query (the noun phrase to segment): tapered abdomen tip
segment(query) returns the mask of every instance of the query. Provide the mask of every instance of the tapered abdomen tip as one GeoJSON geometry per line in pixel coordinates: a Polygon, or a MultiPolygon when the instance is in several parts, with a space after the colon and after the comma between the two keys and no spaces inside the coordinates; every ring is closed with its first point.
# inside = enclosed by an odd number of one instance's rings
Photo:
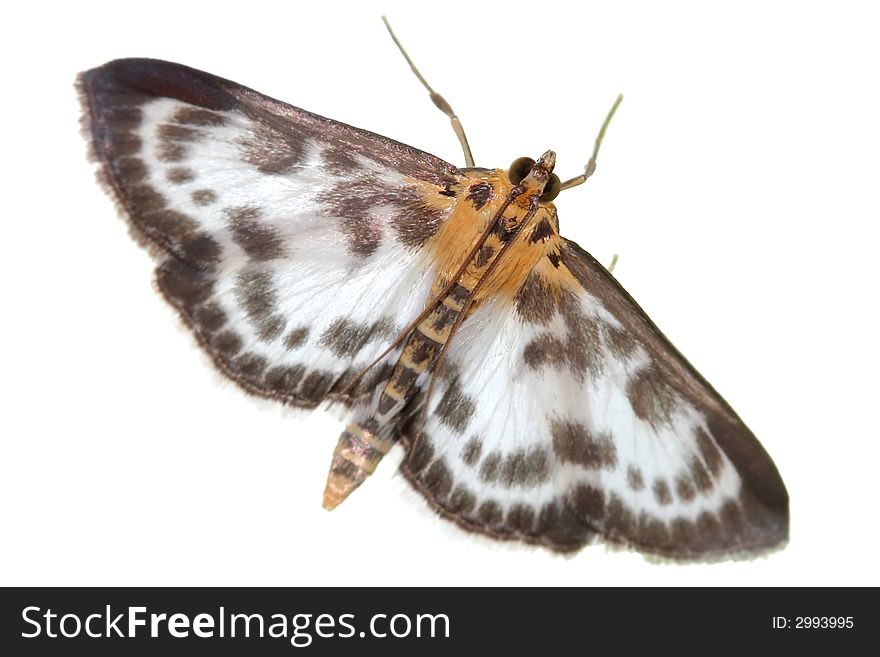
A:
{"type": "Polygon", "coordinates": [[[325,490],[322,502],[322,506],[325,510],[330,511],[334,510],[338,505],[340,501],[332,495],[329,491],[325,490]]]}
{"type": "Polygon", "coordinates": [[[341,436],[336,446],[327,479],[322,505],[326,510],[332,510],[344,501],[375,469],[381,459],[391,446],[390,440],[380,438],[367,430],[359,423],[355,422],[348,426],[341,436]]]}
{"type": "Polygon", "coordinates": [[[334,455],[323,496],[322,506],[329,511],[334,509],[346,499],[365,480],[369,473],[351,462],[338,455],[334,455]]]}

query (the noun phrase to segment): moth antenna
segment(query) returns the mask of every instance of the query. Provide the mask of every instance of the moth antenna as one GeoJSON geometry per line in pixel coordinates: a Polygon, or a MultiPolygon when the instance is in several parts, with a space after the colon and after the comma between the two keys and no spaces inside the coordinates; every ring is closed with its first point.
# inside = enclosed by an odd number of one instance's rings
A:
{"type": "Polygon", "coordinates": [[[437,108],[441,110],[450,120],[454,131],[460,143],[463,150],[465,161],[467,167],[474,167],[475,165],[471,150],[460,120],[450,105],[439,93],[435,92],[417,68],[394,33],[386,17],[381,17],[392,39],[409,65],[412,71],[429,93],[431,99],[437,108]]]}
{"type": "Polygon", "coordinates": [[[613,272],[618,262],[619,256],[615,253],[606,269],[609,273],[613,272]]]}
{"type": "Polygon", "coordinates": [[[596,138],[592,154],[586,166],[583,174],[563,182],[561,186],[560,191],[583,184],[595,171],[598,152],[605,135],[608,126],[616,111],[623,99],[623,95],[619,94],[612,106],[605,119],[596,138]]]}

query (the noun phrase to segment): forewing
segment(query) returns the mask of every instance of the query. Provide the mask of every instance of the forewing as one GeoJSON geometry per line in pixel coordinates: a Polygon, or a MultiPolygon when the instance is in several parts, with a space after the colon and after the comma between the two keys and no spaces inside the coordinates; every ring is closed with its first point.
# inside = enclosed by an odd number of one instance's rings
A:
{"type": "Polygon", "coordinates": [[[743,422],[664,337],[632,299],[594,259],[572,242],[561,240],[558,268],[544,260],[529,274],[514,300],[496,298],[469,317],[455,337],[420,431],[415,425],[404,472],[438,509],[470,528],[495,536],[543,543],[557,550],[575,550],[599,533],[608,541],[675,558],[691,558],[772,548],[788,539],[788,500],[785,487],[772,461],[743,422]]]}
{"type": "Polygon", "coordinates": [[[292,107],[231,82],[176,64],[154,60],[118,60],[82,74],[78,81],[86,123],[101,176],[138,237],[157,258],[157,286],[181,314],[220,369],[250,391],[311,408],[329,395],[352,403],[385,373],[379,366],[350,393],[345,391],[354,374],[384,351],[425,304],[433,276],[433,264],[421,248],[452,211],[448,189],[460,176],[454,167],[434,157],[388,139],[292,107]]]}

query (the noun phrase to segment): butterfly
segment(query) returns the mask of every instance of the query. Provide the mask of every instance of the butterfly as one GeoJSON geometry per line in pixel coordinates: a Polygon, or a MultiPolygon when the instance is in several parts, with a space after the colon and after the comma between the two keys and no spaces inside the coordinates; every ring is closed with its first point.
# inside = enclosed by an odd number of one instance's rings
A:
{"type": "Polygon", "coordinates": [[[332,509],[356,489],[396,444],[406,450],[401,472],[440,515],[471,531],[569,552],[599,540],[648,553],[685,559],[761,551],[784,544],[788,535],[788,495],[773,461],[734,411],[676,350],[611,274],[580,246],[562,237],[554,199],[561,189],[584,182],[595,167],[595,151],[584,175],[563,184],[554,172],[555,152],[518,160],[508,169],[475,168],[460,121],[445,101],[430,88],[406,56],[438,107],[448,114],[464,148],[467,166],[460,168],[402,143],[301,110],[235,83],[173,62],[123,58],[80,74],[77,83],[84,110],[83,123],[103,183],[137,238],[156,258],[156,283],[219,369],[248,392],[309,410],[327,402],[347,408],[350,418],[333,454],[323,505],[332,509]]]}

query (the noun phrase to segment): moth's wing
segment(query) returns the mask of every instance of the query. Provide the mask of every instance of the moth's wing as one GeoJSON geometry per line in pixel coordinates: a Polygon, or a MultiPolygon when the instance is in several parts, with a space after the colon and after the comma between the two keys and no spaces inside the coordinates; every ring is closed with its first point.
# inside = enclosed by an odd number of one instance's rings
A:
{"type": "Polygon", "coordinates": [[[495,536],[541,543],[558,550],[578,549],[597,534],[609,541],[673,558],[692,558],[766,549],[786,541],[788,533],[788,496],[772,460],[737,415],[677,351],[608,272],[576,244],[561,239],[559,269],[543,261],[529,274],[514,300],[495,298],[465,321],[450,348],[420,433],[413,427],[404,473],[438,510],[468,528],[495,536]],[[569,282],[558,297],[552,294],[553,280],[569,282]]]}
{"type": "Polygon", "coordinates": [[[448,188],[460,175],[454,167],[432,156],[380,136],[305,112],[223,79],[173,63],[143,59],[117,60],[81,74],[77,82],[85,110],[84,123],[100,167],[99,175],[131,225],[132,231],[157,257],[157,286],[179,312],[221,370],[251,392],[311,408],[328,396],[353,404],[386,370],[379,366],[350,394],[343,392],[355,373],[384,351],[400,331],[423,307],[433,276],[431,260],[422,248],[448,215],[453,201],[448,188]]]}

